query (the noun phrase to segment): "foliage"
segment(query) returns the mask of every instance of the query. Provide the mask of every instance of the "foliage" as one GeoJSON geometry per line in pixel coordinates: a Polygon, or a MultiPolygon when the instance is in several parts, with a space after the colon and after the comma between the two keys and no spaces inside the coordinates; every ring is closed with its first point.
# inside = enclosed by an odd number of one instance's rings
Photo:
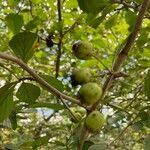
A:
{"type": "MultiPolygon", "coordinates": [[[[76,68],[90,68],[92,74],[91,81],[103,86],[103,91],[107,80],[113,73],[111,71],[112,65],[125,45],[128,37],[134,29],[141,5],[143,1],[139,0],[117,1],[119,0],[35,0],[0,0],[0,103],[0,149],[20,150],[33,149],[45,150],[54,149],[59,150],[63,149],[72,150],[76,150],[80,142],[84,124],[86,117],[92,110],[84,105],[80,104],[78,92],[81,85],[75,86],[71,85],[71,77],[72,71],[76,68]],[[94,48],[92,58],[85,60],[80,60],[75,57],[72,51],[72,45],[78,41],[83,41],[87,43],[92,43],[94,48]],[[3,59],[1,54],[6,54],[14,56],[10,62],[8,58],[3,59]],[[28,66],[33,69],[34,73],[28,73],[28,66]],[[24,64],[19,66],[20,62],[24,64]],[[71,111],[74,107],[76,110],[71,111]],[[35,78],[34,74],[38,74],[35,78]]],[[[127,149],[134,150],[148,150],[150,138],[150,55],[150,4],[145,14],[138,36],[134,42],[126,60],[122,65],[121,68],[113,77],[112,83],[106,89],[98,108],[106,118],[106,123],[100,132],[92,133],[88,134],[83,145],[83,150],[97,150],[112,149],[123,150],[127,149]]]]}

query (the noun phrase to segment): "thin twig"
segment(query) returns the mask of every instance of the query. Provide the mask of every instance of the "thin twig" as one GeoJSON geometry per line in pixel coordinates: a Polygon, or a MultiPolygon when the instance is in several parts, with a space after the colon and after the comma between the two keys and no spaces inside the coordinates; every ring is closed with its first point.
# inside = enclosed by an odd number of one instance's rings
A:
{"type": "Polygon", "coordinates": [[[100,60],[98,56],[94,55],[91,56],[93,57],[99,62],[103,65],[104,68],[110,72],[108,67],[100,60]]]}
{"type": "Polygon", "coordinates": [[[106,146],[109,147],[115,143],[113,142],[115,142],[121,138],[125,133],[127,130],[134,122],[137,118],[138,117],[138,113],[135,118],[131,121],[129,122],[127,126],[123,129],[115,139],[106,146]]]}
{"type": "Polygon", "coordinates": [[[79,121],[78,120],[77,118],[69,107],[67,103],[65,103],[65,101],[61,98],[60,98],[62,103],[63,103],[64,106],[69,112],[75,121],[79,121]]]}

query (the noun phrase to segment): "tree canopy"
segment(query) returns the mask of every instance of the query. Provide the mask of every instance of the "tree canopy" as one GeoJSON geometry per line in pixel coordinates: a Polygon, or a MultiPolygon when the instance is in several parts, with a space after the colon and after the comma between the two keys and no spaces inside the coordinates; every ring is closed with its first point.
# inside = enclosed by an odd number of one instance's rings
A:
{"type": "Polygon", "coordinates": [[[150,150],[150,7],[149,0],[0,0],[0,101],[0,149],[19,150],[35,149],[40,150],[117,150],[150,150]]]}

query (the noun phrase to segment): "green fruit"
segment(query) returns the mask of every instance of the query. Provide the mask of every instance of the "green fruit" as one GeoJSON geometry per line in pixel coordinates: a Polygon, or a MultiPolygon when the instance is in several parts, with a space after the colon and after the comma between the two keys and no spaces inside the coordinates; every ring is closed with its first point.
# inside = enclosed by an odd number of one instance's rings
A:
{"type": "Polygon", "coordinates": [[[89,82],[91,78],[91,74],[90,69],[86,68],[81,68],[83,69],[77,69],[73,70],[72,75],[73,81],[74,79],[77,84],[81,84],[89,82]]]}
{"type": "Polygon", "coordinates": [[[102,90],[101,86],[100,86],[96,83],[90,82],[85,84],[80,88],[79,93],[79,94],[81,102],[88,104],[93,104],[97,102],[100,98],[102,94],[102,90]]]}
{"type": "Polygon", "coordinates": [[[98,111],[94,111],[90,113],[87,117],[85,121],[85,125],[90,131],[95,132],[101,129],[104,125],[106,121],[103,115],[98,111]]]}
{"type": "Polygon", "coordinates": [[[93,47],[91,43],[85,42],[79,41],[81,42],[78,42],[74,44],[72,49],[75,56],[79,59],[84,59],[82,60],[90,59],[92,56],[93,47]]]}

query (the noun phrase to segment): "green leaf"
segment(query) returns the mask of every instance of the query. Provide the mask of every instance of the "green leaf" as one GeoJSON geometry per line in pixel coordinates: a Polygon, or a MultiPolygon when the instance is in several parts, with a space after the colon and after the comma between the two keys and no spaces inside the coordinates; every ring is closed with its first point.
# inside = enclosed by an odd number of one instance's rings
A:
{"type": "Polygon", "coordinates": [[[140,111],[139,116],[141,119],[141,123],[142,121],[143,125],[150,128],[150,113],[149,109],[145,109],[142,111],[140,111]]]}
{"type": "Polygon", "coordinates": [[[28,22],[25,26],[26,30],[32,30],[38,26],[41,22],[40,18],[36,16],[35,18],[34,16],[34,19],[28,22]]]}
{"type": "Polygon", "coordinates": [[[15,14],[11,13],[13,14],[8,14],[5,19],[6,23],[6,24],[11,31],[15,34],[19,32],[24,23],[23,18],[21,15],[15,14]]]}
{"type": "Polygon", "coordinates": [[[108,29],[112,28],[116,23],[117,25],[118,14],[115,14],[111,16],[105,24],[105,28],[108,29]]]}
{"type": "Polygon", "coordinates": [[[34,150],[35,149],[43,145],[48,143],[49,137],[50,136],[45,136],[37,138],[34,142],[33,140],[32,146],[34,150]]]}
{"type": "Polygon", "coordinates": [[[17,97],[20,101],[25,102],[29,104],[31,104],[35,103],[36,99],[40,96],[40,89],[39,87],[34,85],[30,83],[22,83],[18,90],[16,94],[17,97]]]}
{"type": "Polygon", "coordinates": [[[88,148],[94,144],[92,141],[85,141],[83,146],[82,150],[88,150],[88,148]]]}
{"type": "Polygon", "coordinates": [[[40,77],[41,77],[47,82],[58,90],[62,92],[63,90],[64,92],[64,84],[63,86],[62,82],[55,78],[51,76],[47,75],[40,75],[40,77]]]}
{"type": "Polygon", "coordinates": [[[40,0],[32,0],[33,3],[36,4],[40,3],[42,1],[40,0]]]}
{"type": "Polygon", "coordinates": [[[91,146],[88,150],[106,150],[106,144],[104,143],[100,143],[102,144],[96,144],[91,146]]]}
{"type": "Polygon", "coordinates": [[[126,11],[125,15],[125,19],[127,23],[129,26],[128,30],[131,31],[132,31],[133,28],[135,23],[136,17],[137,17],[135,12],[129,10],[127,11],[126,11]]]}
{"type": "Polygon", "coordinates": [[[45,103],[39,102],[34,104],[33,104],[28,107],[32,108],[36,108],[40,107],[40,108],[44,107],[49,108],[55,110],[60,110],[64,109],[64,106],[59,104],[45,103]]]}
{"type": "Polygon", "coordinates": [[[16,112],[13,110],[9,116],[9,117],[13,131],[14,130],[17,128],[17,123],[16,112]]]}
{"type": "Polygon", "coordinates": [[[11,40],[10,39],[9,45],[11,49],[12,49],[16,56],[20,57],[23,61],[27,62],[33,55],[34,53],[33,46],[37,39],[37,35],[31,32],[23,32],[21,33],[16,34],[11,40]]]}
{"type": "Polygon", "coordinates": [[[9,5],[14,6],[18,4],[21,0],[8,0],[9,5]]]}
{"type": "Polygon", "coordinates": [[[141,121],[136,121],[138,122],[135,122],[132,126],[135,131],[138,131],[143,129],[143,125],[141,121]]]}
{"type": "Polygon", "coordinates": [[[13,93],[14,87],[13,89],[12,84],[7,84],[0,88],[0,122],[3,122],[10,114],[12,110],[14,105],[13,102],[13,93]]]}
{"type": "Polygon", "coordinates": [[[97,17],[96,18],[94,14],[89,14],[88,17],[87,21],[89,25],[95,29],[96,28],[105,20],[107,14],[108,14],[117,7],[115,6],[117,5],[109,5],[105,7],[102,11],[101,16],[97,17]]]}
{"type": "Polygon", "coordinates": [[[18,150],[19,147],[16,145],[12,143],[7,143],[4,145],[7,150],[18,150]]]}
{"type": "Polygon", "coordinates": [[[145,94],[148,98],[149,100],[150,98],[150,71],[147,75],[147,76],[144,82],[144,90],[145,94]]]}
{"type": "Polygon", "coordinates": [[[145,139],[144,140],[144,150],[149,150],[150,146],[150,135],[147,135],[145,139]]]}
{"type": "Polygon", "coordinates": [[[77,0],[80,8],[83,12],[95,14],[97,14],[103,10],[103,8],[109,4],[109,1],[107,0],[100,0],[102,1],[98,0],[77,0]]]}

